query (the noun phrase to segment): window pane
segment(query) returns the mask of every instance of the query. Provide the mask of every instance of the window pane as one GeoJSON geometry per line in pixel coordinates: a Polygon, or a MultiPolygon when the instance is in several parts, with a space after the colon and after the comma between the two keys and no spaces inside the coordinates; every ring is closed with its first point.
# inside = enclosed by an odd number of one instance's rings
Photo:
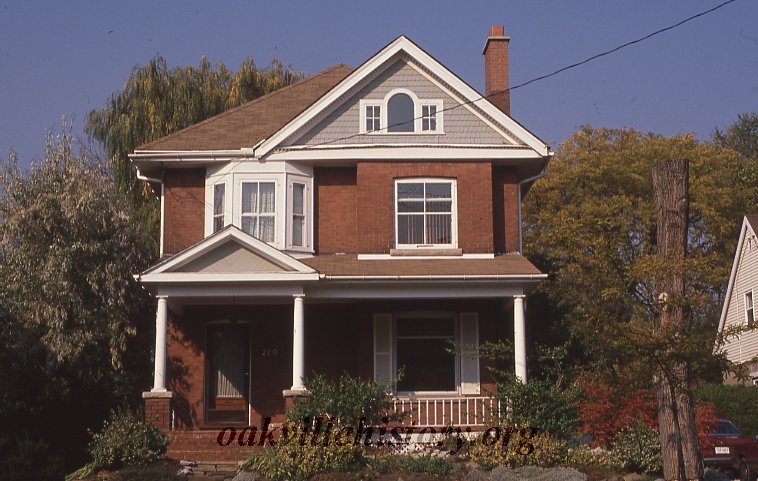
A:
{"type": "Polygon", "coordinates": [[[398,244],[423,244],[423,219],[424,219],[423,215],[398,215],[398,244]]]}
{"type": "Polygon", "coordinates": [[[398,319],[397,324],[397,337],[412,336],[447,336],[452,339],[455,335],[454,318],[422,318],[420,319],[398,319]]]}
{"type": "Polygon", "coordinates": [[[274,242],[274,216],[259,216],[260,230],[260,235],[257,237],[261,240],[267,242],[274,242]]]}
{"type": "Polygon", "coordinates": [[[425,118],[423,119],[422,120],[422,130],[424,131],[428,131],[430,130],[429,123],[429,119],[425,118]]]}
{"type": "Polygon", "coordinates": [[[406,199],[423,199],[424,187],[424,183],[398,183],[397,186],[398,200],[406,199]]]}
{"type": "Polygon", "coordinates": [[[293,246],[303,246],[303,231],[304,217],[294,217],[293,221],[292,236],[293,236],[292,243],[293,246]]]}
{"type": "Polygon", "coordinates": [[[387,106],[388,110],[387,114],[388,132],[414,132],[414,104],[412,99],[406,94],[396,94],[389,99],[387,106]]]}
{"type": "Polygon", "coordinates": [[[260,200],[259,213],[273,213],[275,210],[275,188],[274,183],[268,182],[260,182],[260,200]]]}
{"type": "Polygon", "coordinates": [[[221,216],[214,216],[213,221],[213,231],[214,233],[219,231],[219,230],[223,229],[224,225],[224,220],[223,215],[219,215],[221,216]]]}
{"type": "Polygon", "coordinates": [[[433,118],[429,120],[429,128],[426,130],[432,131],[436,131],[437,129],[437,125],[436,120],[437,119],[433,118]]]}
{"type": "Polygon", "coordinates": [[[398,201],[398,212],[424,212],[424,205],[423,201],[398,201]]]}
{"type": "Polygon", "coordinates": [[[257,212],[258,184],[259,183],[242,183],[242,213],[250,213],[257,212]]]}
{"type": "Polygon", "coordinates": [[[748,309],[753,307],[753,295],[752,291],[748,292],[747,292],[745,296],[746,300],[746,306],[748,309]]]}
{"type": "Polygon", "coordinates": [[[293,186],[293,214],[304,214],[304,190],[305,186],[302,184],[298,184],[296,182],[293,186]]]}
{"type": "Polygon", "coordinates": [[[429,214],[427,218],[426,243],[431,244],[449,244],[452,242],[451,223],[451,214],[429,214]]]}
{"type": "Polygon", "coordinates": [[[441,212],[450,213],[452,206],[452,201],[426,201],[426,212],[441,212]]]}
{"type": "Polygon", "coordinates": [[[241,223],[242,223],[241,227],[243,231],[251,235],[256,236],[257,221],[257,217],[250,216],[242,217],[241,223]]]}
{"type": "Polygon", "coordinates": [[[225,184],[215,184],[214,187],[214,215],[219,215],[223,214],[224,210],[224,202],[225,188],[225,184]]]}
{"type": "Polygon", "coordinates": [[[403,391],[455,391],[455,356],[447,352],[449,345],[449,339],[397,339],[397,365],[399,369],[403,369],[404,374],[398,383],[398,390],[403,391]]]}
{"type": "Polygon", "coordinates": [[[426,199],[435,199],[440,198],[451,199],[451,183],[438,183],[425,183],[426,191],[426,199]]]}

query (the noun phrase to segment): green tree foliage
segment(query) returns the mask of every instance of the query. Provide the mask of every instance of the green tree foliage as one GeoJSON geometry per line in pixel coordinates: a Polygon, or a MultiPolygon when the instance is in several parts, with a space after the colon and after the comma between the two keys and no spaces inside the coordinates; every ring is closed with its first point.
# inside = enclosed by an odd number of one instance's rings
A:
{"type": "Polygon", "coordinates": [[[740,175],[742,162],[736,152],[705,142],[698,142],[691,134],[668,138],[627,129],[595,129],[584,126],[558,149],[549,175],[537,183],[524,204],[525,232],[525,251],[552,277],[540,287],[559,312],[565,313],[564,320],[583,348],[584,359],[615,375],[637,373],[649,381],[652,363],[664,366],[671,360],[660,357],[666,352],[692,361],[699,375],[709,369],[710,352],[737,236],[736,228],[747,201],[733,186],[740,175]],[[656,309],[656,283],[662,272],[660,262],[655,259],[656,219],[652,189],[651,168],[663,159],[690,158],[690,225],[687,268],[689,323],[687,336],[652,336],[652,323],[656,309]]]}
{"type": "Polygon", "coordinates": [[[746,213],[753,213],[758,212],[758,112],[738,115],[738,120],[723,132],[717,129],[714,133],[714,140],[717,145],[732,149],[739,154],[743,162],[737,185],[746,200],[746,213]]]}
{"type": "Polygon", "coordinates": [[[140,203],[142,189],[128,156],[136,147],[201,121],[301,79],[303,74],[296,73],[276,59],[267,69],[259,69],[249,57],[244,60],[236,72],[230,70],[220,61],[215,67],[203,56],[198,66],[169,68],[165,59],[157,55],[144,66],[135,67],[121,91],[115,92],[102,108],[92,110],[88,115],[85,128],[88,135],[102,144],[106,151],[119,188],[125,191],[135,202],[140,203]]]}
{"type": "Polygon", "coordinates": [[[42,439],[39,446],[65,452],[67,467],[81,462],[87,437],[86,428],[100,422],[112,405],[118,402],[136,402],[138,389],[150,382],[150,345],[153,307],[145,291],[138,286],[131,275],[148,266],[149,252],[138,240],[142,238],[141,226],[134,222],[129,204],[124,202],[108,172],[74,151],[69,129],[59,135],[47,134],[45,156],[28,170],[20,169],[13,158],[0,165],[0,385],[9,387],[0,398],[0,444],[18,448],[17,457],[28,451],[22,434],[42,439]]]}

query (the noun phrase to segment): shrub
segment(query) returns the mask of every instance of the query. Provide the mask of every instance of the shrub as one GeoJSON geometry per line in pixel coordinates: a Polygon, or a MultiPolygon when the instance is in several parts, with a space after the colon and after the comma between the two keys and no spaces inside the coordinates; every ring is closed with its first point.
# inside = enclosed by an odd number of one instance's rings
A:
{"type": "Polygon", "coordinates": [[[653,391],[648,389],[640,389],[630,390],[625,387],[617,389],[597,377],[584,376],[579,382],[582,392],[581,398],[576,405],[580,422],[578,431],[592,436],[592,445],[596,447],[608,447],[623,429],[636,422],[640,422],[650,427],[655,426],[657,417],[656,410],[656,401],[653,391]]]}
{"type": "Polygon", "coordinates": [[[572,468],[557,467],[553,468],[544,468],[533,466],[519,467],[521,468],[512,469],[501,467],[493,469],[490,474],[490,481],[587,481],[587,476],[572,468]]]}
{"type": "Polygon", "coordinates": [[[21,481],[32,479],[39,481],[50,481],[60,479],[63,469],[63,458],[59,452],[55,451],[43,437],[35,434],[24,432],[10,437],[0,437],[0,472],[3,480],[12,481],[21,481]]]}
{"type": "Polygon", "coordinates": [[[723,417],[733,422],[745,435],[752,437],[758,434],[758,410],[745,408],[758,405],[758,386],[707,384],[695,390],[695,399],[702,401],[706,401],[714,404],[717,412],[723,417]]]}
{"type": "Polygon", "coordinates": [[[575,431],[579,422],[575,402],[576,393],[570,389],[563,389],[550,380],[540,379],[530,380],[525,384],[515,379],[511,382],[498,384],[498,397],[503,406],[509,405],[510,411],[509,419],[514,423],[538,426],[541,430],[562,438],[569,438],[575,431]]]}
{"type": "Polygon", "coordinates": [[[503,424],[496,428],[491,428],[473,442],[469,452],[472,460],[484,466],[490,467],[499,466],[515,467],[528,465],[547,466],[555,465],[564,457],[566,449],[565,443],[549,433],[541,433],[538,429],[525,426],[503,424]]]}
{"type": "Polygon", "coordinates": [[[586,445],[580,445],[569,449],[568,449],[564,460],[566,464],[574,465],[611,467],[610,453],[608,451],[597,448],[591,449],[586,445]]]}
{"type": "Polygon", "coordinates": [[[373,470],[383,474],[393,470],[420,473],[424,473],[439,476],[446,476],[452,471],[452,462],[446,457],[420,456],[396,455],[388,455],[371,458],[367,461],[369,467],[373,470]]]}
{"type": "Polygon", "coordinates": [[[273,481],[286,480],[297,481],[306,479],[319,473],[334,471],[349,471],[364,464],[364,451],[361,443],[354,443],[353,438],[345,439],[333,439],[325,440],[322,434],[313,432],[303,433],[302,426],[290,423],[291,430],[286,433],[282,433],[276,444],[255,452],[242,464],[242,469],[255,472],[273,481]]]}
{"type": "Polygon", "coordinates": [[[110,418],[103,423],[103,427],[99,433],[91,433],[92,437],[89,447],[89,451],[96,465],[103,468],[118,468],[130,466],[137,466],[154,462],[163,458],[168,442],[167,437],[156,428],[144,422],[143,417],[139,411],[131,411],[125,408],[121,408],[116,411],[112,411],[110,418]]]}
{"type": "Polygon", "coordinates": [[[287,412],[289,422],[302,423],[305,418],[314,419],[319,416],[333,417],[337,425],[355,425],[360,418],[366,418],[367,425],[377,424],[380,420],[389,410],[392,405],[391,386],[343,374],[336,382],[328,379],[322,375],[317,375],[305,381],[308,395],[296,398],[292,409],[287,412]]]}
{"type": "Polygon", "coordinates": [[[621,431],[613,444],[611,454],[611,462],[615,467],[626,470],[639,471],[646,473],[658,473],[662,471],[661,448],[659,434],[656,430],[652,429],[641,423],[636,423],[621,431]]]}

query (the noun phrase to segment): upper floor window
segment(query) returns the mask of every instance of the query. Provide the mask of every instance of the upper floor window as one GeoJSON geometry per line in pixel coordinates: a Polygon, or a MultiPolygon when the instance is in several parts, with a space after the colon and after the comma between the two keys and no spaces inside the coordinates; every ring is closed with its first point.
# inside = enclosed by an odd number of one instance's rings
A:
{"type": "Polygon", "coordinates": [[[745,293],[745,305],[746,319],[747,327],[753,327],[755,323],[755,313],[753,292],[752,290],[745,293]]]}
{"type": "Polygon", "coordinates": [[[451,248],[457,247],[456,188],[455,180],[447,179],[402,179],[395,182],[395,223],[396,247],[401,248],[432,248],[436,247],[451,248]]]}
{"type": "Polygon", "coordinates": [[[292,187],[293,194],[292,197],[292,233],[291,237],[292,246],[299,247],[306,245],[304,235],[306,232],[305,219],[306,221],[305,211],[305,196],[306,186],[302,183],[293,182],[292,187]]]}
{"type": "Polygon", "coordinates": [[[213,186],[213,233],[220,231],[226,224],[225,221],[225,183],[220,183],[213,186]]]}
{"type": "Polygon", "coordinates": [[[257,238],[266,242],[275,242],[275,237],[276,207],[275,186],[274,182],[242,182],[242,191],[241,229],[257,238]]]}
{"type": "Polygon", "coordinates": [[[442,125],[443,99],[420,99],[412,92],[406,89],[395,89],[387,94],[383,99],[369,100],[360,100],[360,129],[361,133],[404,134],[439,134],[443,133],[442,125]]]}

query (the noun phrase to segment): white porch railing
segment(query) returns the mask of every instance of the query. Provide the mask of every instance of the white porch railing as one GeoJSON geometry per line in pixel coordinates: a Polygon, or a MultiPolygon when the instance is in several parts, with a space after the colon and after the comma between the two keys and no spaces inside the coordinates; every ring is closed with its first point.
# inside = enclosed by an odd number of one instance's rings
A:
{"type": "Polygon", "coordinates": [[[487,396],[469,397],[429,397],[404,396],[393,399],[393,413],[404,413],[402,420],[404,424],[414,424],[418,426],[444,426],[451,425],[455,427],[473,427],[491,425],[499,419],[501,412],[500,400],[487,396]]]}

